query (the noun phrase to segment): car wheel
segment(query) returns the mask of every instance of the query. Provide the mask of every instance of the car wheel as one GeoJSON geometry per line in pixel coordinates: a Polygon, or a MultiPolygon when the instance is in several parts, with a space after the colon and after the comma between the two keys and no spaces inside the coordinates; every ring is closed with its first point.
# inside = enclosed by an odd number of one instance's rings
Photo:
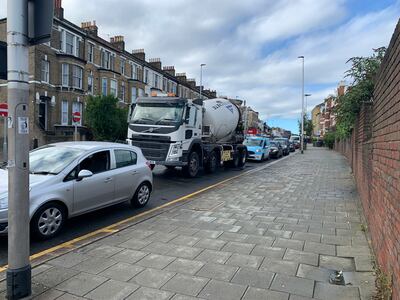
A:
{"type": "Polygon", "coordinates": [[[184,173],[186,176],[187,177],[191,178],[196,177],[197,173],[198,174],[200,162],[199,159],[199,155],[196,153],[198,152],[191,152],[189,156],[188,163],[188,165],[183,168],[184,173]]]}
{"type": "Polygon", "coordinates": [[[31,229],[33,236],[39,239],[44,240],[49,239],[57,235],[63,227],[65,223],[67,215],[66,208],[62,205],[53,201],[42,206],[34,215],[31,221],[31,229]]]}
{"type": "Polygon", "coordinates": [[[138,208],[143,207],[147,204],[150,198],[151,192],[151,187],[149,183],[142,183],[137,189],[132,199],[131,200],[131,205],[138,208]]]}
{"type": "Polygon", "coordinates": [[[209,159],[205,168],[205,171],[208,173],[215,173],[218,167],[217,158],[217,156],[214,150],[213,152],[211,152],[209,159]]]}

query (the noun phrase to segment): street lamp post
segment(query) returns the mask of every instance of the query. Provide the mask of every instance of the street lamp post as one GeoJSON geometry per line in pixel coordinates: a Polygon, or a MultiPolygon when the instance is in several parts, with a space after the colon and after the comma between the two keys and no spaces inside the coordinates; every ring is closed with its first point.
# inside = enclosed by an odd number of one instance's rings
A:
{"type": "Polygon", "coordinates": [[[301,152],[303,155],[304,151],[304,95],[305,97],[304,90],[304,56],[299,56],[298,58],[302,59],[302,97],[301,122],[301,132],[300,136],[301,140],[300,142],[301,148],[301,152]]]}
{"type": "Polygon", "coordinates": [[[203,63],[201,64],[200,65],[200,99],[203,99],[202,94],[202,76],[203,66],[205,66],[207,65],[203,63]]]}
{"type": "Polygon", "coordinates": [[[307,106],[308,106],[307,102],[308,104],[307,100],[308,102],[308,97],[312,95],[312,94],[307,93],[303,96],[305,96],[305,109],[304,107],[305,112],[305,116],[308,117],[307,106]]]}

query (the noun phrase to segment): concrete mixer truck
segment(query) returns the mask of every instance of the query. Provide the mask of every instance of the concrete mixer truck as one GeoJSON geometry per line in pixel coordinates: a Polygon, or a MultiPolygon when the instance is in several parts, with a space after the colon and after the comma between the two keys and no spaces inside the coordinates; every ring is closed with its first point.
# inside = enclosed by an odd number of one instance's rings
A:
{"type": "Polygon", "coordinates": [[[242,143],[244,139],[241,115],[239,108],[228,100],[220,98],[203,100],[199,99],[186,99],[177,97],[162,96],[142,97],[138,98],[134,108],[130,113],[127,143],[139,147],[146,158],[158,165],[163,165],[169,168],[181,167],[186,176],[194,178],[202,167],[209,174],[214,172],[220,167],[227,166],[242,168],[246,164],[247,148],[242,143]]]}

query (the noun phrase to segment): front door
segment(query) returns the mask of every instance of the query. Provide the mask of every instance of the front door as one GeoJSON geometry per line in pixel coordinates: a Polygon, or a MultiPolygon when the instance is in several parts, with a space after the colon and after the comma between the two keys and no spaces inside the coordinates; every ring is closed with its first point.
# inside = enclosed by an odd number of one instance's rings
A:
{"type": "Polygon", "coordinates": [[[47,130],[47,111],[46,102],[42,100],[39,104],[39,116],[38,114],[39,124],[40,128],[44,130],[47,130]]]}
{"type": "Polygon", "coordinates": [[[91,154],[81,162],[77,168],[77,174],[81,170],[88,170],[92,172],[93,176],[79,180],[74,180],[74,213],[79,213],[107,205],[109,203],[114,201],[115,197],[115,184],[114,171],[110,169],[110,151],[102,151],[91,154]]]}

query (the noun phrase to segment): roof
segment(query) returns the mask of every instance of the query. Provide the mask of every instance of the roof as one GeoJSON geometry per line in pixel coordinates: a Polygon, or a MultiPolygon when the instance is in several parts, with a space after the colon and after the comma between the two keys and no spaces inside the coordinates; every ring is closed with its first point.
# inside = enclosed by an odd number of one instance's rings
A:
{"type": "Polygon", "coordinates": [[[62,147],[68,147],[77,149],[81,149],[86,151],[105,148],[128,148],[132,149],[132,146],[131,146],[124,144],[108,142],[87,141],[78,141],[76,142],[63,142],[50,144],[51,146],[62,147]]]}

